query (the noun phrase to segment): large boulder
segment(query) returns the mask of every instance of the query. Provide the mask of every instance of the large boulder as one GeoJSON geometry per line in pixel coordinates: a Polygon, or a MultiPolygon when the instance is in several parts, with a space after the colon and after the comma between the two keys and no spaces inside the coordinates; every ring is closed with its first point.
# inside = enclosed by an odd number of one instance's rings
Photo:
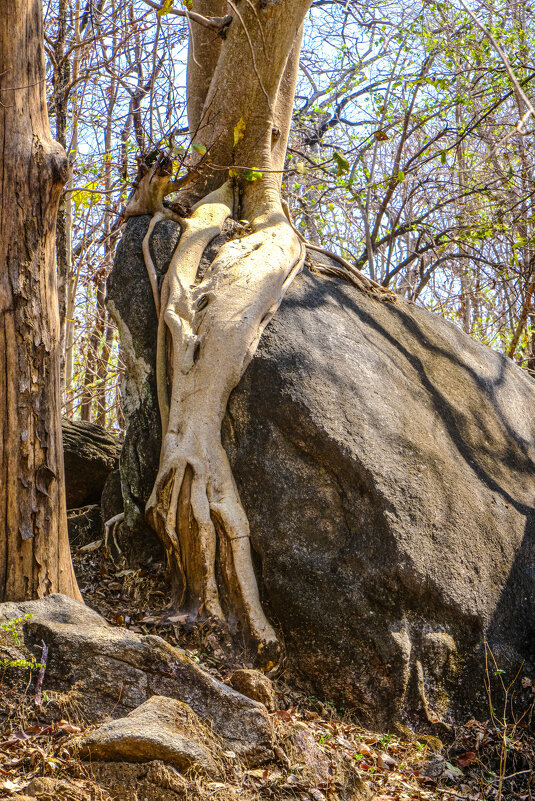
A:
{"type": "Polygon", "coordinates": [[[67,509],[79,508],[91,504],[99,504],[103,488],[109,475],[118,465],[121,444],[116,436],[111,434],[98,425],[83,421],[73,421],[63,417],[62,423],[67,509]]]}
{"type": "MultiPolygon", "coordinates": [[[[224,441],[249,520],[266,606],[280,626],[290,661],[323,696],[357,710],[364,722],[384,726],[396,719],[437,721],[484,713],[484,641],[488,642],[501,669],[532,668],[535,661],[534,469],[535,383],[507,358],[472,340],[454,325],[413,305],[380,301],[341,281],[305,272],[295,280],[273,321],[265,331],[257,353],[232,396],[224,426],[224,441]]],[[[147,219],[130,222],[114,268],[114,305],[128,334],[138,372],[141,358],[147,380],[131,401],[137,420],[157,416],[154,392],[154,321],[149,314],[142,329],[120,300],[117,287],[128,284],[149,309],[151,298],[140,249],[147,219]]],[[[122,474],[123,483],[136,488],[140,516],[154,476],[159,440],[136,429],[136,452],[139,463],[155,465],[150,475],[143,473],[143,492],[132,460],[122,474]]]]}

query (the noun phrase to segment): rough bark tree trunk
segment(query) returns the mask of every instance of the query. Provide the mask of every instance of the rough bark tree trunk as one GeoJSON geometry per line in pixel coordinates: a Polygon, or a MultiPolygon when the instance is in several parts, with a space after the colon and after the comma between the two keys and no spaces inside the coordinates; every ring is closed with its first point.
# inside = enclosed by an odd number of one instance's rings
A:
{"type": "Polygon", "coordinates": [[[64,150],[51,139],[46,104],[41,0],[0,0],[0,418],[3,427],[0,449],[0,601],[28,599],[59,591],[76,598],[80,597],[72,567],[67,533],[59,400],[59,324],[54,252],[55,224],[59,196],[68,171],[64,150]]]}

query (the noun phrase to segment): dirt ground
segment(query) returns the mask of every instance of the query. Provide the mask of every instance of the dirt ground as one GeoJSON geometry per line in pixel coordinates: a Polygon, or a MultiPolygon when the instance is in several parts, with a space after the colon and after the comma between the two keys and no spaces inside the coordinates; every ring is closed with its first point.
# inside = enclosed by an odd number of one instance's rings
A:
{"type": "MultiPolygon", "coordinates": [[[[488,721],[469,721],[445,734],[443,740],[405,730],[377,733],[362,728],[356,718],[309,694],[309,690],[282,669],[273,677],[275,708],[271,713],[275,730],[274,761],[260,767],[248,768],[231,752],[227,751],[217,779],[181,773],[160,761],[138,764],[81,762],[70,742],[84,730],[81,719],[62,717],[62,697],[46,689],[46,671],[40,692],[36,687],[41,668],[25,663],[19,623],[0,632],[0,797],[19,801],[63,799],[69,801],[142,801],[292,799],[303,801],[351,801],[363,798],[376,801],[448,801],[460,798],[475,801],[490,799],[527,801],[535,797],[535,740],[532,729],[532,703],[518,719],[508,718],[508,707],[490,714],[488,721]]],[[[235,669],[252,666],[246,654],[210,621],[196,622],[168,610],[164,565],[154,562],[141,571],[128,568],[119,554],[97,542],[73,543],[75,568],[84,600],[111,623],[141,633],[156,634],[186,650],[189,656],[218,679],[227,682],[235,669]]],[[[531,687],[531,677],[519,675],[514,680],[525,689],[531,687]]],[[[515,692],[514,682],[508,691],[508,698],[515,692]]]]}

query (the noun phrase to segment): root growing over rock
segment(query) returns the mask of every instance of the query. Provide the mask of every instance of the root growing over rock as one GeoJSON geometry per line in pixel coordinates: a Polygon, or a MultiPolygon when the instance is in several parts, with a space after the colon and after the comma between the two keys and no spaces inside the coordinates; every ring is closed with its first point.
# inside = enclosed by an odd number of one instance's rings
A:
{"type": "Polygon", "coordinates": [[[260,215],[250,224],[245,235],[225,243],[203,277],[196,275],[204,251],[233,213],[234,189],[229,181],[194,205],[191,216],[181,221],[182,233],[159,293],[148,241],[155,224],[168,215],[159,202],[154,212],[143,249],[159,319],[156,373],[162,429],[162,444],[158,474],[146,508],[147,517],[165,546],[170,572],[174,580],[175,603],[192,616],[214,616],[232,628],[239,620],[249,641],[255,642],[259,662],[268,668],[276,662],[280,650],[276,635],[262,609],[252,563],[249,526],[221,439],[221,427],[230,393],[239,381],[255,351],[262,332],[277,309],[286,290],[303,265],[306,250],[287,220],[279,203],[266,203],[260,215]]]}

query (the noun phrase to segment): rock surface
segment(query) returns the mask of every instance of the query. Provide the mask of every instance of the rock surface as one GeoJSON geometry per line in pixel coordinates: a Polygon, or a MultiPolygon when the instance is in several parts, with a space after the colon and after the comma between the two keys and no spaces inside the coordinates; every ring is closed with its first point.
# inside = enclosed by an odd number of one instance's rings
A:
{"type": "Polygon", "coordinates": [[[246,696],[263,704],[270,712],[276,708],[275,694],[271,680],[265,675],[258,670],[250,669],[238,669],[233,672],[229,680],[229,684],[236,690],[246,696]]]}
{"type": "MultiPolygon", "coordinates": [[[[119,330],[122,353],[127,367],[122,391],[123,411],[127,424],[127,431],[120,459],[120,469],[125,518],[123,528],[134,539],[141,563],[151,551],[159,556],[161,549],[154,533],[145,521],[144,508],[151,491],[159,461],[161,430],[158,407],[154,402],[156,396],[154,331],[158,328],[152,292],[146,273],[141,246],[150,218],[143,216],[130,219],[118,247],[114,267],[107,281],[107,306],[119,330]]],[[[160,275],[166,270],[179,237],[179,230],[174,222],[163,221],[156,226],[151,242],[152,257],[160,275]]]]}
{"type": "Polygon", "coordinates": [[[48,646],[48,659],[44,689],[66,692],[65,704],[71,703],[75,711],[88,723],[101,722],[108,717],[120,718],[127,715],[154,695],[177,699],[190,707],[202,721],[206,721],[234,752],[249,762],[261,761],[271,754],[272,725],[265,707],[216,680],[200,668],[179,649],[174,648],[159,637],[138,635],[123,628],[109,626],[96,612],[78,602],[56,593],[38,601],[0,604],[0,621],[32,615],[23,628],[25,645],[39,657],[42,651],[42,641],[48,646]]]}
{"type": "MultiPolygon", "coordinates": [[[[501,667],[508,670],[525,659],[528,673],[535,661],[534,447],[535,435],[535,384],[511,361],[472,340],[452,324],[413,305],[380,302],[343,282],[305,272],[295,281],[261,341],[258,352],[232,396],[224,428],[224,441],[251,525],[252,541],[258,555],[265,604],[281,627],[290,661],[324,697],[358,710],[361,720],[380,727],[400,718],[422,722],[486,713],[483,683],[483,642],[486,637],[501,667]]],[[[139,520],[153,481],[160,446],[153,381],[155,329],[150,310],[152,300],[140,250],[147,219],[130,221],[112,273],[116,305],[120,287],[128,284],[130,294],[121,307],[122,325],[129,332],[133,353],[143,360],[145,378],[129,396],[134,444],[121,464],[123,486],[136,500],[139,520]]],[[[165,231],[156,229],[156,243],[165,238],[165,231]]]]}
{"type": "Polygon", "coordinates": [[[75,509],[91,504],[99,504],[102,491],[108,475],[117,467],[121,448],[121,444],[118,439],[95,424],[81,421],[73,421],[63,418],[62,426],[66,483],[67,509],[75,509]]]}
{"type": "Polygon", "coordinates": [[[83,737],[77,742],[80,758],[104,761],[145,762],[160,760],[184,773],[193,768],[206,774],[216,775],[216,765],[206,745],[216,754],[218,750],[217,745],[197,716],[187,705],[174,699],[157,696],[152,696],[127,716],[104,724],[83,737]],[[198,742],[204,731],[206,744],[198,742]]]}

